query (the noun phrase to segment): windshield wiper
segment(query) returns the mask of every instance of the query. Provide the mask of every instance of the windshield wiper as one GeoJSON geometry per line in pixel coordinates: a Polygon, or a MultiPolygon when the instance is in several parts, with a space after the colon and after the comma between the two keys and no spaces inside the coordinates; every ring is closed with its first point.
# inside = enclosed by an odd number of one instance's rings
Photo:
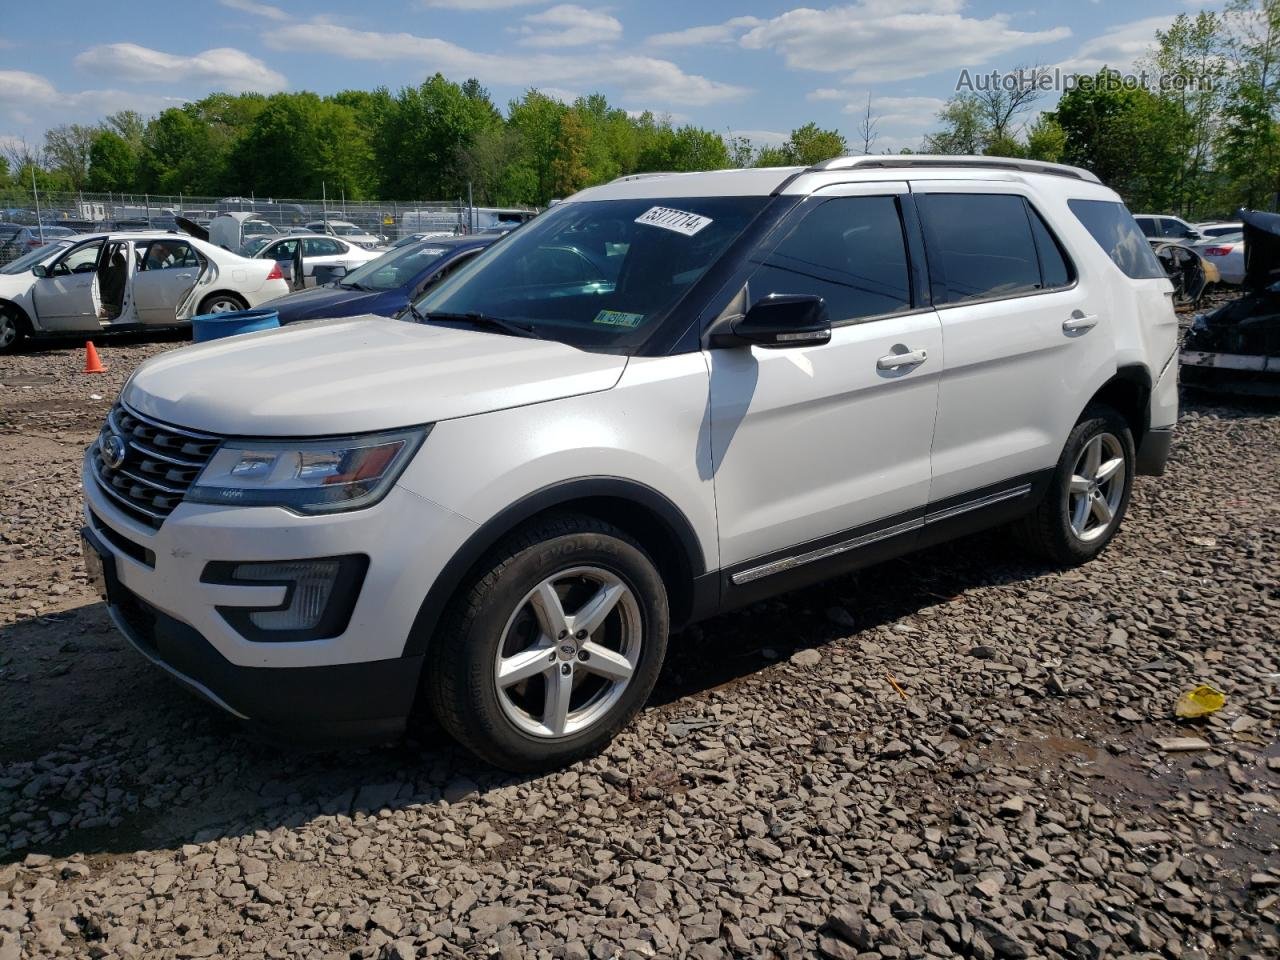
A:
{"type": "Polygon", "coordinates": [[[491,316],[478,312],[454,313],[450,312],[431,312],[423,315],[414,308],[413,313],[421,322],[441,321],[446,322],[466,322],[481,327],[488,327],[513,336],[537,336],[535,327],[533,325],[491,316]]]}

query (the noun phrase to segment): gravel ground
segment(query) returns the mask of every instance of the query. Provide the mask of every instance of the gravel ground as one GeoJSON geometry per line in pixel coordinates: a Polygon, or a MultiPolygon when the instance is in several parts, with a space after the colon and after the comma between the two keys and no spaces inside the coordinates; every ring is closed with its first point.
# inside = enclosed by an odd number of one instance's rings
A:
{"type": "Polygon", "coordinates": [[[145,666],[114,631],[80,571],[78,459],[133,365],[175,344],[109,344],[106,376],[82,376],[78,350],[31,351],[0,364],[0,957],[541,957],[1278,957],[1280,953],[1280,664],[1276,628],[1280,604],[1280,421],[1273,411],[1188,398],[1168,476],[1139,480],[1123,533],[1098,562],[1066,573],[1030,564],[997,533],[971,538],[706,623],[678,636],[653,703],[604,755],[551,776],[513,779],[471,761],[431,729],[392,749],[307,754],[244,740],[231,722],[145,666]],[[1203,681],[1226,691],[1226,708],[1203,722],[1174,720],[1175,697],[1203,681]],[[1170,752],[1167,738],[1200,738],[1199,750],[1170,752]]]}

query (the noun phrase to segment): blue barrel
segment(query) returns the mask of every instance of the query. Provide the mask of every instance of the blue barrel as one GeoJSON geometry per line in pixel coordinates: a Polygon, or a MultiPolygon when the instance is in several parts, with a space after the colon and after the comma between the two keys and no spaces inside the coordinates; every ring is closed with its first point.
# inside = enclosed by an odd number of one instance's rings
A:
{"type": "Polygon", "coordinates": [[[279,327],[278,310],[271,308],[259,308],[247,310],[226,312],[192,317],[193,338],[196,343],[204,342],[240,334],[270,329],[279,327]]]}

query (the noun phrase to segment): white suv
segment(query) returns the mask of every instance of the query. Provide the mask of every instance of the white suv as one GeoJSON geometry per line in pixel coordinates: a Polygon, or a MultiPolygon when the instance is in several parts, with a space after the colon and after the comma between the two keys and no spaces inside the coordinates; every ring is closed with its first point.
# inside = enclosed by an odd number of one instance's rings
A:
{"type": "Polygon", "coordinates": [[[424,295],[406,320],[334,319],[194,346],[150,360],[134,373],[84,463],[86,556],[119,626],[142,653],[236,716],[317,736],[394,734],[424,710],[481,757],[523,771],[566,763],[600,748],[647,700],[675,627],[981,527],[1014,522],[1029,543],[1058,564],[1084,563],[1105,548],[1124,516],[1134,475],[1162,473],[1176,417],[1176,326],[1168,281],[1122,202],[1085,170],[1019,161],[897,156],[836,159],[814,167],[632,176],[577,194],[500,241],[424,295]]]}

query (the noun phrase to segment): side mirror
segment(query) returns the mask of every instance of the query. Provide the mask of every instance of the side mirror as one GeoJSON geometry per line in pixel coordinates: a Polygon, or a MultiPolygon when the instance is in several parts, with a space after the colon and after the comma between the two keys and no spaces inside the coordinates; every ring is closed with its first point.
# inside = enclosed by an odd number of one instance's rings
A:
{"type": "Polygon", "coordinates": [[[794,294],[771,294],[752,305],[745,315],[732,322],[727,330],[713,332],[710,343],[712,347],[757,346],[776,349],[821,345],[831,340],[831,325],[824,299],[818,296],[794,294]]]}
{"type": "Polygon", "coordinates": [[[38,264],[33,267],[32,271],[35,277],[40,278],[45,278],[49,276],[49,272],[47,266],[43,264],[38,264]]]}
{"type": "Polygon", "coordinates": [[[347,273],[347,268],[343,265],[334,265],[329,267],[328,274],[330,280],[335,280],[344,277],[347,273]]]}

